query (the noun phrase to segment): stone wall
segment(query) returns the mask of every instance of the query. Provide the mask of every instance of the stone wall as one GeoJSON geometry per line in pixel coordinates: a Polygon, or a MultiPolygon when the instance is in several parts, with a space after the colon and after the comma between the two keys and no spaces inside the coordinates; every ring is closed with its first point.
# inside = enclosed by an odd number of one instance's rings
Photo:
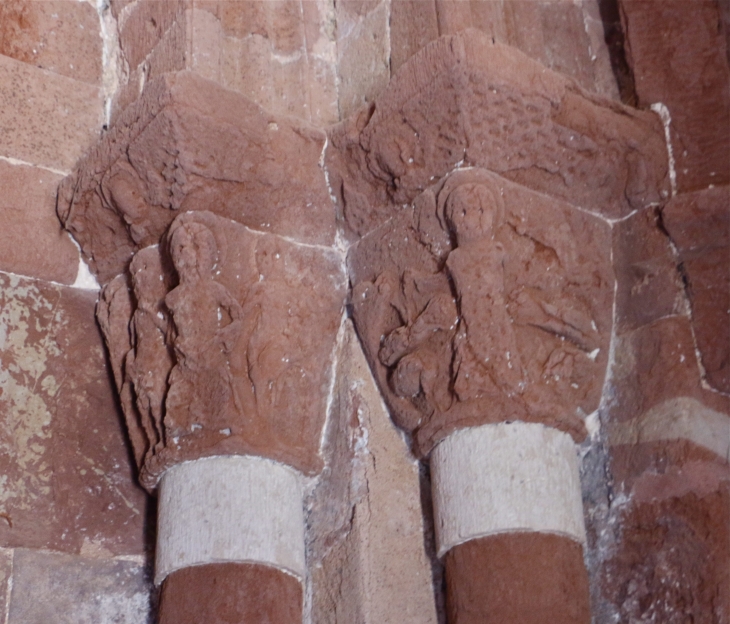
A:
{"type": "MultiPolygon", "coordinates": [[[[210,0],[113,0],[106,2],[7,0],[0,3],[0,435],[0,581],[6,624],[152,622],[154,500],[137,485],[138,467],[149,490],[166,466],[188,456],[163,451],[154,409],[130,419],[135,376],[114,351],[132,348],[125,324],[114,326],[113,291],[107,287],[99,316],[111,353],[110,362],[94,319],[99,285],[121,279],[133,254],[161,242],[166,302],[175,280],[165,234],[180,207],[215,234],[218,247],[261,241],[255,260],[243,258],[221,282],[242,304],[267,310],[271,327],[250,350],[230,356],[241,363],[292,317],[247,282],[239,288],[235,271],[247,271],[261,254],[283,254],[301,273],[329,257],[334,300],[315,313],[327,340],[297,342],[318,385],[298,437],[276,456],[306,473],[307,569],[303,598],[305,622],[445,622],[444,570],[435,553],[428,464],[417,461],[454,426],[477,425],[484,407],[438,412],[431,430],[411,427],[418,410],[388,389],[389,359],[379,360],[380,328],[369,345],[367,310],[354,304],[341,313],[344,259],[349,250],[352,286],[376,281],[367,244],[385,247],[403,232],[387,221],[400,204],[434,205],[452,168],[479,166],[528,204],[543,202],[547,211],[579,206],[602,235],[583,241],[613,293],[597,288],[588,304],[616,298],[586,354],[601,349],[589,393],[576,399],[586,421],[548,423],[571,433],[580,445],[592,616],[594,621],[728,622],[730,537],[730,83],[727,2],[638,0],[463,1],[409,0],[235,2],[210,0]],[[424,98],[423,72],[398,73],[425,45],[468,28],[480,30],[504,56],[489,71],[521,82],[508,97],[491,99],[487,119],[462,96],[460,114],[485,141],[468,145],[450,123],[448,98],[468,91],[454,70],[424,98]],[[549,104],[526,122],[514,110],[514,97],[527,93],[549,104]],[[553,168],[550,158],[565,148],[567,126],[585,141],[553,168]],[[232,117],[206,115],[206,98],[231,102],[232,117]],[[78,163],[83,175],[62,186],[58,213],[75,238],[61,228],[56,212],[56,190],[78,163]],[[540,145],[511,133],[525,122],[539,126],[540,145]],[[419,152],[405,127],[421,132],[433,152],[419,152]],[[150,211],[136,197],[170,197],[150,211]],[[228,164],[245,139],[249,161],[228,164]],[[355,243],[386,223],[384,239],[355,243]],[[544,66],[561,78],[525,79],[544,66]],[[520,139],[528,152],[508,162],[520,139]],[[273,197],[269,191],[285,181],[289,192],[273,197]],[[256,170],[257,163],[272,161],[282,169],[256,170]],[[298,200],[315,208],[286,212],[298,200]],[[601,177],[616,165],[618,183],[601,177]],[[297,443],[313,452],[288,453],[297,443]],[[103,219],[86,218],[102,207],[103,219]]],[[[258,452],[277,436],[259,429],[253,447],[245,434],[231,442],[199,434],[189,453],[258,452]]],[[[421,228],[433,251],[442,243],[454,257],[439,279],[446,284],[473,246],[453,251],[459,228],[451,222],[445,232],[421,228]]],[[[539,405],[560,400],[548,392],[512,408],[521,420],[544,421],[539,405]]],[[[511,285],[529,273],[529,258],[520,256],[522,235],[503,238],[504,250],[525,262],[506,276],[511,285]]],[[[291,383],[286,366],[270,361],[252,384],[279,379],[284,396],[291,383]]],[[[532,541],[490,543],[488,560],[522,552],[532,541]]],[[[215,425],[229,437],[236,421],[231,399],[215,425]]],[[[282,407],[273,400],[257,412],[265,426],[282,407]]],[[[290,286],[272,266],[266,277],[290,286]]],[[[520,220],[516,199],[507,220],[520,220]]]]}
{"type": "Polygon", "coordinates": [[[0,563],[1,620],[7,624],[54,622],[84,623],[115,622],[138,624],[147,621],[151,609],[150,555],[153,503],[135,482],[126,433],[122,426],[105,353],[96,331],[94,316],[98,287],[81,260],[76,243],[60,226],[55,211],[57,186],[105,127],[105,43],[103,25],[94,3],[61,1],[33,2],[11,0],[0,4],[0,290],[0,563]]]}

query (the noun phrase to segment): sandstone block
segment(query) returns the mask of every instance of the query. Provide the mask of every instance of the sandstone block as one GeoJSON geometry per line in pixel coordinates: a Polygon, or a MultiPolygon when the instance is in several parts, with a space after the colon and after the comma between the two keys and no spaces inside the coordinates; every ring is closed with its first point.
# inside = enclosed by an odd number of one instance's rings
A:
{"type": "Polygon", "coordinates": [[[227,0],[205,0],[196,3],[196,9],[208,11],[217,17],[226,36],[242,39],[256,35],[269,41],[275,53],[282,55],[291,55],[303,50],[305,46],[305,28],[301,3],[297,0],[277,0],[273,2],[231,2],[227,0]]]}
{"type": "Polygon", "coordinates": [[[98,85],[101,80],[102,44],[98,14],[92,4],[85,2],[70,2],[63,0],[45,0],[41,2],[24,0],[7,0],[0,4],[0,54],[70,78],[98,85]]]}
{"type": "Polygon", "coordinates": [[[339,326],[345,286],[341,257],[333,250],[295,243],[278,236],[253,231],[240,224],[199,210],[179,216],[162,245],[139,251],[130,264],[130,279],[135,299],[120,276],[104,290],[97,315],[105,335],[144,486],[151,488],[165,469],[178,462],[209,455],[254,454],[280,461],[310,475],[321,469],[320,442],[331,372],[330,359],[339,326]]]}
{"type": "Polygon", "coordinates": [[[275,233],[311,244],[331,244],[334,238],[335,222],[324,172],[319,163],[326,136],[308,125],[268,114],[247,98],[188,72],[163,76],[148,84],[142,97],[124,113],[112,130],[78,164],[75,174],[63,182],[59,198],[59,216],[80,244],[91,268],[103,283],[122,272],[135,250],[157,243],[173,219],[182,212],[209,210],[259,231],[275,233]]]}
{"type": "Polygon", "coordinates": [[[664,2],[660,0],[620,0],[620,5],[626,40],[627,59],[633,71],[636,91],[640,105],[647,107],[652,103],[663,102],[671,113],[671,135],[679,190],[684,191],[698,190],[712,184],[728,184],[730,177],[730,73],[718,3],[711,0],[700,0],[693,2],[664,2]]]}
{"type": "Polygon", "coordinates": [[[484,167],[522,185],[609,217],[618,217],[669,196],[668,160],[660,117],[585,94],[575,83],[545,68],[516,50],[499,44],[471,29],[454,36],[442,38],[423,49],[405,65],[376,102],[373,111],[354,118],[331,132],[332,149],[327,152],[332,187],[338,195],[349,231],[362,235],[389,219],[396,207],[410,202],[429,185],[459,165],[484,167]]]}
{"type": "Polygon", "coordinates": [[[43,169],[21,165],[13,165],[0,160],[0,269],[18,274],[69,284],[74,282],[78,268],[78,252],[67,233],[63,231],[55,214],[56,191],[62,176],[43,169]]]}
{"type": "Polygon", "coordinates": [[[563,536],[541,533],[508,533],[488,537],[461,544],[450,551],[445,558],[447,585],[446,584],[448,621],[460,624],[500,624],[504,622],[518,622],[526,624],[541,624],[547,622],[570,624],[588,624],[591,620],[588,586],[588,576],[584,565],[581,545],[563,536]]]}
{"type": "Polygon", "coordinates": [[[405,624],[436,624],[437,620],[430,562],[425,547],[424,532],[429,510],[422,507],[418,464],[391,420],[372,376],[351,322],[346,321],[337,362],[338,368],[325,447],[326,466],[319,484],[308,502],[308,560],[313,591],[312,620],[320,624],[336,624],[340,622],[401,622],[405,624]]]}
{"type": "Polygon", "coordinates": [[[617,332],[622,333],[635,329],[661,318],[686,312],[685,294],[681,274],[678,267],[679,261],[671,246],[671,242],[660,222],[661,214],[657,208],[651,207],[637,212],[613,227],[613,248],[614,268],[617,278],[616,309],[617,332]]]}
{"type": "Polygon", "coordinates": [[[687,283],[687,292],[692,308],[692,324],[708,382],[721,391],[730,393],[730,270],[730,186],[723,186],[680,195],[672,199],[662,211],[662,222],[677,248],[684,276],[687,283]]]}
{"type": "Polygon", "coordinates": [[[459,170],[423,192],[410,207],[404,207],[392,219],[351,247],[348,257],[354,320],[372,368],[396,424],[413,434],[417,452],[423,455],[455,429],[510,420],[538,422],[567,431],[579,442],[585,434],[583,418],[598,406],[607,358],[612,321],[613,278],[608,224],[584,211],[525,188],[481,169],[459,170]]]}
{"type": "Polygon", "coordinates": [[[0,95],[0,155],[58,170],[69,171],[84,150],[88,148],[97,135],[102,124],[102,100],[100,90],[95,86],[33,67],[28,64],[0,55],[0,84],[5,85],[0,95]]]}
{"type": "Polygon", "coordinates": [[[7,605],[9,600],[9,595],[12,572],[12,564],[13,552],[12,550],[0,549],[0,604],[7,605]]]}
{"type": "Polygon", "coordinates": [[[650,413],[651,409],[673,399],[683,397],[695,400],[709,409],[730,415],[730,399],[725,395],[703,389],[700,382],[700,372],[695,354],[695,348],[690,319],[685,316],[671,316],[660,319],[619,337],[615,346],[615,359],[612,369],[612,382],[614,397],[611,406],[610,417],[613,422],[628,422],[650,413]]]}
{"type": "Polygon", "coordinates": [[[269,622],[279,624],[299,624],[302,620],[303,592],[299,580],[283,572],[263,565],[247,564],[218,563],[187,568],[174,573],[165,581],[161,595],[159,624],[218,624],[258,622],[269,622]]]}
{"type": "Polygon", "coordinates": [[[394,74],[399,70],[401,66],[420,50],[440,35],[435,2],[431,0],[394,0],[391,2],[390,29],[391,69],[394,74]]]}
{"type": "Polygon", "coordinates": [[[372,10],[356,22],[345,34],[338,37],[337,46],[337,68],[339,80],[339,108],[342,118],[347,117],[372,102],[387,85],[390,78],[390,50],[388,34],[389,12],[389,5],[383,2],[378,4],[370,3],[372,10]]]}
{"type": "Polygon", "coordinates": [[[131,70],[135,69],[152,51],[185,10],[187,4],[186,0],[137,0],[125,13],[119,29],[119,43],[123,55],[131,70]]]}
{"type": "Polygon", "coordinates": [[[133,562],[83,558],[23,549],[16,549],[13,562],[13,584],[9,607],[8,624],[47,624],[51,622],[59,624],[148,624],[154,620],[150,610],[151,585],[143,566],[133,562]]]}
{"type": "Polygon", "coordinates": [[[612,604],[621,621],[655,620],[665,622],[727,622],[730,611],[730,572],[727,565],[730,554],[730,481],[726,480],[719,490],[706,494],[689,493],[663,499],[631,504],[623,508],[619,517],[622,539],[605,565],[602,580],[604,597],[612,604]]]}
{"type": "Polygon", "coordinates": [[[112,388],[109,383],[101,339],[92,328],[96,293],[88,292],[0,274],[0,448],[0,471],[3,481],[0,497],[0,545],[19,546],[101,554],[138,554],[144,552],[145,540],[144,526],[146,495],[133,483],[127,449],[112,388]]]}

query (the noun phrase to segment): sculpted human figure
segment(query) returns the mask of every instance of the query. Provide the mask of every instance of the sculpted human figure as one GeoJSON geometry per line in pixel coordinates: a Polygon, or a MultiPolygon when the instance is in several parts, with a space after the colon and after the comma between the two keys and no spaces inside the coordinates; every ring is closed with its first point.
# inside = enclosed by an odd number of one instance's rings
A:
{"type": "Polygon", "coordinates": [[[423,455],[453,430],[493,422],[520,420],[560,427],[580,440],[585,434],[584,416],[594,410],[600,391],[610,325],[611,274],[608,253],[611,244],[605,229],[591,217],[566,204],[527,191],[484,170],[468,169],[454,172],[429,188],[385,225],[362,239],[351,249],[349,262],[353,278],[353,315],[366,352],[396,423],[414,436],[414,450],[423,455]]]}
{"type": "Polygon", "coordinates": [[[219,255],[213,233],[204,225],[196,222],[186,222],[175,229],[170,240],[170,253],[179,278],[179,285],[168,294],[164,300],[173,317],[173,344],[177,363],[170,376],[170,387],[166,404],[168,413],[174,412],[176,426],[188,432],[205,423],[214,426],[223,421],[231,398],[236,402],[228,358],[240,335],[242,320],[241,306],[225,287],[213,279],[219,255]],[[188,414],[183,422],[181,414],[188,414]]]}
{"type": "Polygon", "coordinates": [[[125,360],[125,369],[128,379],[132,382],[143,427],[149,438],[150,450],[154,451],[156,446],[165,445],[165,435],[163,423],[165,395],[167,391],[168,374],[174,362],[166,341],[169,330],[169,321],[164,302],[167,290],[159,253],[156,248],[146,248],[137,253],[130,264],[130,268],[136,305],[130,324],[132,347],[125,360]]]}

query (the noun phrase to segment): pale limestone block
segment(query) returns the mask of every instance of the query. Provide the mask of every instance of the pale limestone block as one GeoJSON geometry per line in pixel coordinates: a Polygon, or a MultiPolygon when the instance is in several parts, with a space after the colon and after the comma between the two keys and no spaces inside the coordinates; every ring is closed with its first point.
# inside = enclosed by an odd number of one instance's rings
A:
{"type": "Polygon", "coordinates": [[[438,555],[442,556],[454,546],[473,539],[503,532],[536,531],[564,535],[582,543],[586,541],[581,495],[578,458],[575,445],[569,435],[541,424],[514,422],[487,425],[456,431],[437,446],[431,457],[432,483],[438,555]]]}
{"type": "Polygon", "coordinates": [[[305,574],[304,539],[304,525],[301,487],[299,474],[289,467],[261,457],[245,456],[217,456],[178,464],[165,472],[160,483],[155,583],[159,585],[170,573],[185,567],[210,563],[247,562],[269,565],[302,578],[305,574]]]}

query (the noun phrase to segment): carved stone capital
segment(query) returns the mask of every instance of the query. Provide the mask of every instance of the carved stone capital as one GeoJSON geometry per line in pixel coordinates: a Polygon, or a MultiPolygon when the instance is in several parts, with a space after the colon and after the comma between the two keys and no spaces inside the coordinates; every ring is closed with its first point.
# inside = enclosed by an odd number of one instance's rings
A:
{"type": "Polygon", "coordinates": [[[458,170],[426,190],[390,220],[361,239],[349,250],[348,265],[353,285],[352,304],[355,323],[372,366],[396,422],[413,435],[418,452],[425,454],[454,429],[496,422],[518,420],[542,423],[568,432],[578,441],[585,437],[584,417],[597,408],[605,373],[611,329],[614,281],[611,263],[611,229],[606,222],[573,206],[522,187],[482,169],[458,170]]]}
{"type": "Polygon", "coordinates": [[[103,287],[97,313],[105,337],[143,486],[153,489],[164,470],[180,462],[213,455],[256,455],[278,460],[308,475],[318,473],[323,463],[319,452],[333,370],[332,355],[341,318],[346,286],[342,253],[334,245],[335,219],[321,158],[326,133],[289,119],[274,117],[244,97],[186,71],[158,78],[79,164],[73,176],[66,179],[60,192],[58,211],[67,228],[73,233],[103,287]]]}

